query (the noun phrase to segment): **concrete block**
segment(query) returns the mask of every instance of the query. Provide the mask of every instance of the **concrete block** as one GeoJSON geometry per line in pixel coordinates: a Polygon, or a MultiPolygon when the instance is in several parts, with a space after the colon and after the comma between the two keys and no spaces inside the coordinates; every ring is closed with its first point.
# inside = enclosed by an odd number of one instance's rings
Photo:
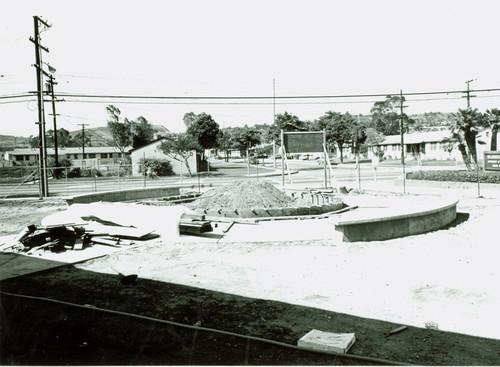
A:
{"type": "Polygon", "coordinates": [[[298,340],[298,346],[316,350],[340,353],[345,354],[354,343],[355,341],[355,333],[340,333],[326,332],[314,329],[298,340]]]}

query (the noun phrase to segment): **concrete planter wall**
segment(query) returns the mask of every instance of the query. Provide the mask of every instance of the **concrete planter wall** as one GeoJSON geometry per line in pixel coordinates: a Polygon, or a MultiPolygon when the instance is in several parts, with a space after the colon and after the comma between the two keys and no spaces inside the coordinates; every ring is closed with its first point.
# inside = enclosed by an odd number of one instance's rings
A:
{"type": "Polygon", "coordinates": [[[208,217],[242,218],[276,217],[316,215],[335,211],[343,208],[344,204],[342,203],[338,203],[334,204],[330,204],[318,206],[300,207],[270,208],[237,209],[196,209],[195,211],[208,217]]]}
{"type": "Polygon", "coordinates": [[[178,187],[158,187],[154,188],[132,189],[125,190],[110,191],[91,193],[74,196],[65,200],[70,205],[77,203],[89,203],[102,201],[107,202],[111,202],[128,201],[159,197],[179,195],[180,192],[178,187]]]}
{"type": "Polygon", "coordinates": [[[347,242],[364,241],[377,241],[425,233],[439,229],[451,223],[456,217],[456,209],[457,201],[452,202],[437,204],[433,207],[426,210],[401,212],[390,215],[375,215],[369,218],[360,219],[348,215],[343,218],[338,219],[335,225],[336,230],[343,232],[343,240],[347,242]]]}

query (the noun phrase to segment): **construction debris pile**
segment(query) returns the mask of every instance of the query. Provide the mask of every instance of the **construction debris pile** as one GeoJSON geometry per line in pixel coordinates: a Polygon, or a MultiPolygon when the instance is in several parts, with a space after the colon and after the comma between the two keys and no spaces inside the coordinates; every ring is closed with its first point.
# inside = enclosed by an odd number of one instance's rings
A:
{"type": "Polygon", "coordinates": [[[0,250],[31,255],[36,253],[41,254],[41,251],[48,251],[57,253],[69,250],[81,250],[94,244],[98,244],[116,247],[129,246],[134,244],[138,241],[142,241],[159,236],[152,233],[145,234],[141,232],[134,233],[132,228],[128,228],[123,231],[120,229],[102,232],[95,232],[88,228],[86,228],[86,224],[77,225],[71,224],[66,225],[40,226],[31,225],[22,230],[13,240],[0,246],[0,250]]]}
{"type": "Polygon", "coordinates": [[[181,234],[199,234],[212,231],[211,223],[196,215],[190,215],[190,210],[182,206],[166,207],[159,207],[130,203],[101,203],[79,204],[72,205],[66,210],[51,214],[43,219],[40,226],[30,225],[24,229],[12,240],[0,245],[0,251],[17,252],[30,255],[36,253],[40,255],[43,251],[58,252],[69,250],[81,250],[94,244],[117,247],[121,247],[139,244],[144,241],[162,236],[171,239],[175,238],[181,234]]]}

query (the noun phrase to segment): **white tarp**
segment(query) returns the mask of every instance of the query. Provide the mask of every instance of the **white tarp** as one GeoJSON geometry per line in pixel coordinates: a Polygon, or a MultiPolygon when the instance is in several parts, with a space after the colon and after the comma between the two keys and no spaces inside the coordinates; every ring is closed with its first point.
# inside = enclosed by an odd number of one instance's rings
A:
{"type": "Polygon", "coordinates": [[[86,204],[73,204],[66,210],[52,214],[42,219],[41,224],[46,226],[73,223],[75,224],[88,223],[93,230],[97,231],[101,225],[100,222],[107,222],[114,223],[121,226],[128,227],[132,226],[145,231],[151,231],[164,237],[179,237],[179,224],[182,214],[192,211],[188,208],[180,205],[170,206],[154,206],[132,203],[119,203],[98,202],[86,204]]]}

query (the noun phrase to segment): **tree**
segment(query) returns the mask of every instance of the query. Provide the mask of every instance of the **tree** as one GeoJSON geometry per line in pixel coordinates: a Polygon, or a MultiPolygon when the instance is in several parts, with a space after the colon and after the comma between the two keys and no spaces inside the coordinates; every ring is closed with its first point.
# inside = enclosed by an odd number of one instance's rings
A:
{"type": "MultiPolygon", "coordinates": [[[[72,146],[72,140],[73,140],[68,130],[67,130],[63,128],[59,128],[58,130],[57,128],[57,143],[58,147],[67,147],[72,146]]],[[[52,129],[48,130],[46,135],[47,139],[47,146],[50,147],[54,147],[54,132],[52,129]]]]}
{"type": "Polygon", "coordinates": [[[108,115],[108,121],[107,125],[113,138],[114,143],[116,147],[121,151],[122,160],[125,156],[123,151],[132,144],[133,136],[131,127],[131,123],[126,117],[123,122],[120,122],[120,117],[121,111],[116,107],[112,105],[108,105],[106,108],[108,115]]]}
{"type": "Polygon", "coordinates": [[[181,133],[176,135],[174,134],[162,141],[157,149],[173,159],[185,164],[188,170],[188,173],[191,178],[192,172],[189,163],[188,159],[193,155],[195,151],[199,151],[201,148],[195,140],[193,140],[193,137],[185,133],[181,133]]]}
{"type": "Polygon", "coordinates": [[[301,131],[307,131],[307,127],[305,122],[301,121],[297,116],[285,112],[282,114],[277,114],[275,118],[275,122],[271,126],[268,133],[267,132],[268,139],[273,140],[277,142],[281,142],[281,130],[286,132],[301,131]]]}
{"type": "Polygon", "coordinates": [[[220,150],[224,152],[225,161],[228,162],[230,155],[230,153],[233,148],[233,143],[232,128],[225,128],[220,131],[218,136],[217,139],[217,144],[220,150]]]}
{"type": "Polygon", "coordinates": [[[461,154],[467,170],[472,170],[471,162],[473,161],[478,169],[478,164],[476,144],[476,140],[479,128],[487,124],[485,117],[476,109],[459,109],[458,112],[453,114],[454,123],[450,127],[451,134],[449,138],[443,140],[446,149],[449,151],[455,146],[457,146],[461,154]]]}
{"type": "Polygon", "coordinates": [[[366,125],[362,121],[353,119],[352,123],[348,126],[351,142],[355,152],[356,156],[359,156],[361,146],[364,144],[367,139],[366,130],[366,125]]]}
{"type": "Polygon", "coordinates": [[[143,146],[149,143],[154,140],[155,131],[152,125],[143,116],[139,116],[134,122],[133,120],[131,125],[132,129],[132,147],[135,149],[143,146]]]}
{"type": "Polygon", "coordinates": [[[486,116],[488,124],[491,129],[491,133],[490,148],[491,151],[496,151],[497,149],[497,135],[499,130],[500,124],[500,110],[495,108],[486,111],[486,116]]]}
{"type": "Polygon", "coordinates": [[[220,130],[219,126],[211,116],[205,113],[201,113],[197,115],[191,112],[184,115],[184,121],[186,125],[187,129],[186,133],[190,135],[195,139],[198,144],[199,150],[203,152],[204,149],[211,149],[216,147],[217,142],[217,138],[220,130]]]}
{"type": "MultiPolygon", "coordinates": [[[[394,96],[388,95],[384,101],[375,102],[370,112],[372,116],[372,124],[377,130],[379,132],[385,135],[395,135],[400,134],[400,124],[401,120],[400,113],[401,96],[394,96]]],[[[415,121],[403,113],[403,120],[405,129],[405,133],[409,131],[411,126],[415,125],[415,121]]],[[[402,101],[404,104],[405,100],[403,95],[402,101]]]]}
{"type": "Polygon", "coordinates": [[[325,130],[326,140],[328,144],[336,144],[339,150],[340,156],[340,160],[343,164],[343,152],[344,144],[350,142],[352,137],[350,127],[355,121],[353,117],[348,113],[343,114],[338,112],[328,111],[316,121],[315,128],[319,130],[325,130]]]}
{"type": "Polygon", "coordinates": [[[237,127],[233,129],[232,134],[232,145],[233,149],[236,149],[240,151],[241,156],[246,156],[247,149],[261,143],[261,135],[260,131],[252,127],[245,126],[243,127],[237,127]]]}

